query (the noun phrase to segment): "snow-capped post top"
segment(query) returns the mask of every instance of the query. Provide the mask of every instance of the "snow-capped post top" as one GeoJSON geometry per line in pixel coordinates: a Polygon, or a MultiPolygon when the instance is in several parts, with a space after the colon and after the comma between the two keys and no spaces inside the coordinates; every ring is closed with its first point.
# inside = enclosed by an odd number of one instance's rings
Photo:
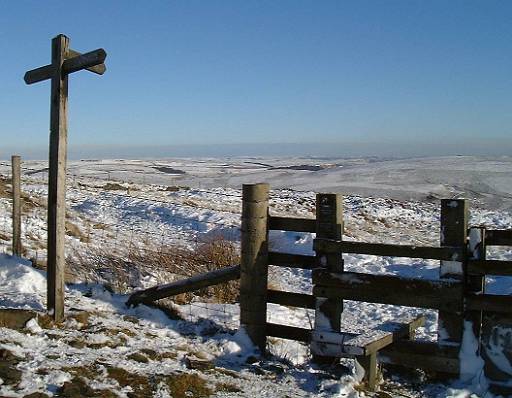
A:
{"type": "Polygon", "coordinates": [[[50,133],[49,177],[48,196],[48,252],[47,256],[48,274],[48,310],[53,316],[54,320],[58,322],[64,318],[64,273],[65,261],[64,254],[65,232],[65,201],[66,179],[67,140],[68,75],[84,69],[100,75],[104,73],[106,69],[104,63],[106,52],[102,48],[82,54],[69,48],[69,38],[61,33],[52,40],[51,64],[34,69],[25,73],[24,80],[27,85],[46,80],[51,80],[50,133]]]}

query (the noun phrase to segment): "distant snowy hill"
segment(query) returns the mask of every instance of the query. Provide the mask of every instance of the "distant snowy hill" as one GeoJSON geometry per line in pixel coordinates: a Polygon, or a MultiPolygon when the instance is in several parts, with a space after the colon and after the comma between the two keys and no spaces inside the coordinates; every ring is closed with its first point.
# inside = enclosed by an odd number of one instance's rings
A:
{"type": "MultiPolygon", "coordinates": [[[[68,175],[155,184],[214,188],[221,187],[239,188],[243,183],[268,182],[275,188],[290,188],[307,191],[341,192],[351,195],[386,197],[403,200],[431,200],[435,198],[466,197],[491,208],[511,209],[512,205],[512,157],[446,156],[404,159],[376,158],[259,158],[195,158],[147,160],[87,160],[70,162],[68,175]]],[[[24,164],[32,176],[43,176],[47,171],[45,162],[29,161],[24,164]]],[[[8,163],[3,163],[0,172],[8,174],[8,163]]]]}

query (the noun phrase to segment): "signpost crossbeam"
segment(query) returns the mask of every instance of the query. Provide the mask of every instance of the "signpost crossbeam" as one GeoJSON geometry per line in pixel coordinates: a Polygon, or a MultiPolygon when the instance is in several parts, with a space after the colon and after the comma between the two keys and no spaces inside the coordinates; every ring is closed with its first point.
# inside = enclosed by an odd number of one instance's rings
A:
{"type": "MultiPolygon", "coordinates": [[[[84,69],[96,74],[101,75],[105,73],[106,69],[104,62],[107,53],[102,48],[83,54],[73,50],[69,49],[62,67],[62,73],[67,74],[75,72],[84,69]]],[[[50,79],[55,74],[55,70],[52,64],[27,71],[24,77],[25,84],[31,84],[50,79]]]]}
{"type": "Polygon", "coordinates": [[[69,74],[80,70],[85,69],[99,65],[103,63],[106,57],[106,52],[102,49],[98,49],[93,51],[68,58],[63,62],[62,69],[62,74],[69,74]]]}

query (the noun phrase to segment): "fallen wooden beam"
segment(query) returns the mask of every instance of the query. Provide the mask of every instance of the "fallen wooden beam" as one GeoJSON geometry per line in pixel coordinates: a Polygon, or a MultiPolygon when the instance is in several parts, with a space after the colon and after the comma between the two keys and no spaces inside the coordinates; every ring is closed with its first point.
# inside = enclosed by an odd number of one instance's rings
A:
{"type": "Polygon", "coordinates": [[[126,304],[128,306],[135,306],[141,303],[150,303],[157,300],[176,295],[197,290],[214,285],[226,282],[240,278],[240,265],[223,268],[205,273],[164,285],[159,285],[145,290],[137,291],[130,296],[126,304]]]}
{"type": "Polygon", "coordinates": [[[463,284],[459,281],[437,280],[426,280],[384,275],[376,275],[350,272],[332,273],[322,269],[314,269],[313,274],[313,294],[318,297],[333,298],[339,298],[358,301],[396,305],[422,308],[441,309],[453,312],[461,311],[463,304],[463,284]]]}
{"type": "Polygon", "coordinates": [[[405,245],[398,245],[374,243],[369,243],[346,241],[340,241],[325,239],[317,239],[314,240],[314,249],[316,252],[331,253],[352,253],[383,256],[417,258],[452,261],[462,261],[463,257],[463,249],[458,247],[433,247],[405,245]]]}

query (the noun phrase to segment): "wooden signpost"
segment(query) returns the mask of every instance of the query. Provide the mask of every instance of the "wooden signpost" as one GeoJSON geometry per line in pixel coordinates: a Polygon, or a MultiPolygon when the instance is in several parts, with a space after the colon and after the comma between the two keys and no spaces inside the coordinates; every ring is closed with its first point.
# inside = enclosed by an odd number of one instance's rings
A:
{"type": "Polygon", "coordinates": [[[51,79],[50,134],[48,197],[48,231],[47,250],[48,282],[47,303],[48,311],[58,323],[64,316],[64,277],[65,259],[64,254],[65,232],[65,201],[66,179],[67,143],[68,74],[84,69],[100,75],[104,73],[106,69],[103,63],[106,57],[106,53],[102,48],[83,54],[77,52],[69,48],[69,38],[61,34],[52,39],[52,60],[51,64],[26,72],[24,79],[26,84],[30,84],[51,79]]]}
{"type": "Polygon", "coordinates": [[[12,211],[12,254],[20,257],[22,253],[21,236],[21,164],[21,158],[17,155],[12,155],[11,160],[12,172],[11,176],[12,194],[12,200],[13,204],[12,211]]]}

